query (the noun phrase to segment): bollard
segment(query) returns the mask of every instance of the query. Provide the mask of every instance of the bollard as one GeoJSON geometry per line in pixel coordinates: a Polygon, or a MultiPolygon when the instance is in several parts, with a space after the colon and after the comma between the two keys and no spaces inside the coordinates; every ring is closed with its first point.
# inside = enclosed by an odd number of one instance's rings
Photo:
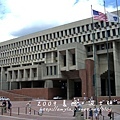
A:
{"type": "Polygon", "coordinates": [[[1,107],[1,115],[3,115],[3,107],[1,107]]]}
{"type": "Polygon", "coordinates": [[[87,118],[87,108],[85,112],[86,114],[86,120],[87,118]]]}
{"type": "Polygon", "coordinates": [[[25,112],[27,115],[27,107],[25,107],[25,112]]]}
{"type": "Polygon", "coordinates": [[[76,112],[75,120],[84,120],[83,112],[79,111],[76,112]]]}
{"type": "Polygon", "coordinates": [[[112,112],[112,120],[114,120],[114,112],[112,112]]]}
{"type": "Polygon", "coordinates": [[[10,117],[12,114],[12,108],[10,108],[10,117]]]}
{"type": "Polygon", "coordinates": [[[34,111],[34,116],[35,114],[35,109],[34,111]]]}
{"type": "Polygon", "coordinates": [[[18,106],[18,114],[19,116],[20,109],[18,106]]]}

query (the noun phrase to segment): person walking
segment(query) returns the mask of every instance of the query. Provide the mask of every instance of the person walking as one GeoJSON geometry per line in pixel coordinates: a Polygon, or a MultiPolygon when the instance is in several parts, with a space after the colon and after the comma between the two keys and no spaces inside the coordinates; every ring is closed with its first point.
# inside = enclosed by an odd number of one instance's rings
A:
{"type": "Polygon", "coordinates": [[[26,108],[27,106],[29,110],[29,114],[31,114],[31,102],[29,101],[26,105],[26,108]]]}
{"type": "Polygon", "coordinates": [[[6,103],[7,105],[6,100],[5,100],[2,102],[3,112],[6,113],[6,103]]]}
{"type": "Polygon", "coordinates": [[[98,120],[98,114],[99,112],[96,106],[95,107],[94,111],[95,119],[96,120],[98,120]]]}
{"type": "Polygon", "coordinates": [[[8,111],[10,111],[12,106],[11,102],[10,101],[9,99],[8,102],[8,111]]]}
{"type": "Polygon", "coordinates": [[[90,107],[89,109],[89,119],[92,120],[93,120],[93,111],[90,107]]]}

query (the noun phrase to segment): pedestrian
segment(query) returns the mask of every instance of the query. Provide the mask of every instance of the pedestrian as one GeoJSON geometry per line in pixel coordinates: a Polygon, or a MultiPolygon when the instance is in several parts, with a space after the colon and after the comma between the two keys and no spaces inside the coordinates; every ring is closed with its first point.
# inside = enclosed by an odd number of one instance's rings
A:
{"type": "Polygon", "coordinates": [[[102,115],[102,109],[100,105],[99,110],[99,115],[103,116],[102,115]]]}
{"type": "Polygon", "coordinates": [[[108,116],[111,120],[112,116],[112,112],[111,108],[109,108],[108,112],[108,116]]]}
{"type": "Polygon", "coordinates": [[[43,110],[41,106],[39,110],[39,115],[42,116],[43,114],[43,110]]]}
{"type": "Polygon", "coordinates": [[[29,110],[29,114],[31,114],[31,101],[30,101],[26,104],[26,108],[27,106],[29,110]]]}
{"type": "Polygon", "coordinates": [[[93,119],[93,111],[90,107],[89,109],[89,118],[90,120],[93,119]]]}
{"type": "Polygon", "coordinates": [[[74,112],[73,117],[77,116],[76,115],[77,109],[78,109],[76,105],[74,108],[74,112]]]}
{"type": "Polygon", "coordinates": [[[10,111],[12,106],[11,102],[10,101],[9,99],[8,102],[8,111],[10,111]]]}
{"type": "Polygon", "coordinates": [[[95,107],[94,111],[95,119],[96,120],[98,120],[98,110],[96,106],[95,107]]]}
{"type": "Polygon", "coordinates": [[[7,104],[5,99],[2,103],[2,105],[4,113],[6,113],[6,104],[7,104]]]}

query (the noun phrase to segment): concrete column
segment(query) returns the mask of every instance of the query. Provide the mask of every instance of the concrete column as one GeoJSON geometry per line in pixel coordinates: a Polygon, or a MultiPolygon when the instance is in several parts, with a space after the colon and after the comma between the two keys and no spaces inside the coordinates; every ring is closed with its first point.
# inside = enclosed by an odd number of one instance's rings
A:
{"type": "Polygon", "coordinates": [[[114,64],[115,78],[115,84],[116,92],[116,96],[120,96],[120,46],[119,48],[120,44],[120,43],[115,41],[113,43],[113,50],[114,64]]]}
{"type": "Polygon", "coordinates": [[[95,75],[95,90],[98,90],[94,93],[98,95],[96,96],[100,96],[101,94],[101,86],[100,75],[99,71],[100,73],[99,69],[99,65],[98,58],[99,60],[96,50],[96,46],[94,47],[93,45],[93,56],[94,60],[95,64],[94,62],[95,75]]]}
{"type": "Polygon", "coordinates": [[[71,80],[67,79],[67,98],[68,100],[74,97],[74,80],[71,80]]]}
{"type": "Polygon", "coordinates": [[[46,80],[44,86],[44,88],[53,88],[53,81],[51,80],[46,80]]]}
{"type": "Polygon", "coordinates": [[[1,76],[0,80],[1,78],[0,83],[0,89],[3,90],[8,90],[8,84],[7,80],[5,76],[5,71],[3,67],[1,67],[1,76]]]}

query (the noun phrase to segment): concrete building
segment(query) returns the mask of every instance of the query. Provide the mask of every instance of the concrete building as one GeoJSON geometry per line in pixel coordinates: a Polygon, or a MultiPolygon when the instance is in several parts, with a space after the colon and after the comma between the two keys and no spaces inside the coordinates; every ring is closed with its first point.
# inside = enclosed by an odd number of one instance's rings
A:
{"type": "Polygon", "coordinates": [[[106,23],[102,21],[94,21],[94,28],[92,22],[92,18],[82,20],[53,28],[31,34],[3,42],[0,43],[0,90],[9,90],[27,88],[58,88],[65,92],[61,95],[69,99],[76,97],[81,97],[86,96],[90,97],[95,95],[95,91],[97,92],[97,96],[108,96],[108,68],[110,73],[111,93],[112,96],[120,96],[120,26],[116,23],[112,23],[108,22],[106,23]],[[108,64],[107,55],[107,51],[109,54],[109,66],[108,64]],[[94,67],[95,69],[95,82],[93,79],[94,73],[94,67]],[[108,39],[108,52],[107,49],[107,43],[106,45],[108,39]],[[96,83],[94,87],[94,82],[96,83]]]}

